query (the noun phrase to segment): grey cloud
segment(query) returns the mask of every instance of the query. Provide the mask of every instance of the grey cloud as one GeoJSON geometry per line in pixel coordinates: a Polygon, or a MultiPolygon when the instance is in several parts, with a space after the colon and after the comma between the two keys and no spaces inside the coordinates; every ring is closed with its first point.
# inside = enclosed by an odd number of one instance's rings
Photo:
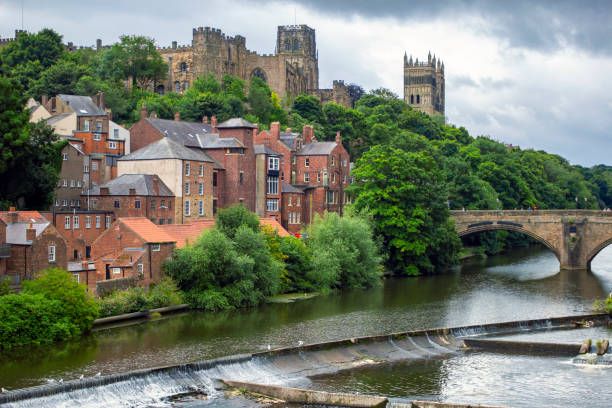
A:
{"type": "Polygon", "coordinates": [[[447,81],[447,87],[451,87],[458,88],[463,87],[476,88],[480,87],[478,83],[470,77],[465,75],[457,75],[450,77],[447,81]]]}

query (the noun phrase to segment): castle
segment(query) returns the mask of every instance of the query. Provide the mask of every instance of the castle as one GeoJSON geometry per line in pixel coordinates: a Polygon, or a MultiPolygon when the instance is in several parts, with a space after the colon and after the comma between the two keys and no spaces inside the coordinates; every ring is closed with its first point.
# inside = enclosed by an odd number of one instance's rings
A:
{"type": "Polygon", "coordinates": [[[445,109],[445,90],[444,63],[439,59],[429,53],[427,62],[419,62],[418,57],[414,62],[411,54],[410,59],[405,52],[404,59],[404,101],[413,108],[430,115],[437,114],[444,115],[445,109]]]}
{"type": "Polygon", "coordinates": [[[155,91],[161,94],[172,91],[180,93],[186,90],[196,78],[209,73],[220,79],[226,74],[237,76],[247,81],[254,77],[258,77],[268,83],[271,89],[281,97],[293,97],[303,93],[308,93],[316,96],[324,102],[331,101],[350,106],[351,100],[346,86],[343,81],[334,81],[332,89],[319,89],[318,51],[316,47],[315,30],[305,25],[278,26],[275,54],[259,54],[246,48],[246,39],[239,35],[233,37],[227,36],[219,29],[204,27],[193,28],[192,44],[188,46],[179,46],[175,40],[170,47],[159,48],[159,52],[167,63],[169,68],[166,82],[157,85],[155,91]]]}

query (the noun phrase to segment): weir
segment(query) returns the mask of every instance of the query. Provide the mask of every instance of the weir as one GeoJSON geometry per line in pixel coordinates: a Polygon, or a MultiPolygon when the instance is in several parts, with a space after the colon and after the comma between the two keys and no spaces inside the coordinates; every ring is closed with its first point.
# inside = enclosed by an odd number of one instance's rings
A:
{"type": "Polygon", "coordinates": [[[222,393],[214,387],[216,379],[296,387],[308,386],[310,377],[368,365],[414,359],[442,358],[446,355],[462,352],[465,337],[523,332],[528,331],[578,327],[583,320],[599,326],[610,321],[606,314],[593,314],[480,325],[422,330],[346,339],[337,341],[278,349],[254,354],[242,355],[175,366],[161,367],[150,369],[51,384],[11,391],[0,394],[0,403],[10,407],[70,406],[101,407],[118,405],[143,406],[159,403],[174,395],[193,392],[201,392],[211,398],[221,397],[222,393]]]}

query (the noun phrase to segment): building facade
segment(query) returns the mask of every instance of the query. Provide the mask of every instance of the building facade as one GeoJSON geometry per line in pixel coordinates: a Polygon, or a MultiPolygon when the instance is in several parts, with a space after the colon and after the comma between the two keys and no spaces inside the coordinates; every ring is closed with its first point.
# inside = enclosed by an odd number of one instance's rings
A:
{"type": "Polygon", "coordinates": [[[427,61],[413,60],[412,56],[408,57],[406,53],[404,56],[404,100],[407,104],[415,109],[430,115],[438,114],[445,115],[445,90],[444,63],[439,59],[429,53],[427,61]]]}

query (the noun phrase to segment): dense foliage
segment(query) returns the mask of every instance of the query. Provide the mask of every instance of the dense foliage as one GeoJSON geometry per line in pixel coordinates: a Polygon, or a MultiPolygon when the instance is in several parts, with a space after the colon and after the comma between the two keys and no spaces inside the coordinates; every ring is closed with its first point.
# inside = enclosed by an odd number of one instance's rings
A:
{"type": "Polygon", "coordinates": [[[22,293],[16,294],[8,294],[0,297],[0,350],[4,351],[23,346],[47,344],[57,341],[79,336],[91,329],[94,320],[98,315],[98,306],[91,296],[87,292],[85,287],[77,283],[69,273],[60,269],[50,269],[41,272],[40,277],[34,280],[24,282],[22,293]]]}
{"type": "Polygon", "coordinates": [[[171,279],[166,277],[159,282],[151,286],[147,289],[140,287],[135,287],[123,290],[116,291],[102,298],[97,300],[100,307],[100,317],[105,317],[141,311],[182,304],[184,301],[182,293],[171,279]]]}
{"type": "Polygon", "coordinates": [[[172,277],[186,294],[187,300],[195,307],[207,310],[216,310],[251,306],[261,303],[266,297],[283,292],[308,291],[316,290],[325,292],[331,289],[353,287],[368,287],[376,284],[380,276],[380,258],[368,223],[357,217],[340,217],[336,214],[329,214],[312,224],[306,244],[295,237],[280,237],[275,232],[265,228],[260,230],[257,217],[242,206],[235,206],[219,211],[215,228],[205,232],[195,244],[175,251],[174,257],[165,264],[165,272],[172,277]]]}

